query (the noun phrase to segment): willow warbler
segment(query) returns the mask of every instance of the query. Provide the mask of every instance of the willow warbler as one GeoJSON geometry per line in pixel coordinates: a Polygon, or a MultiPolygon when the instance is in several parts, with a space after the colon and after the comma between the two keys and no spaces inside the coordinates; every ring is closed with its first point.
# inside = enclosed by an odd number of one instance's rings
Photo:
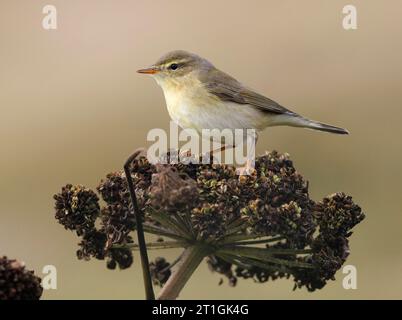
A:
{"type": "Polygon", "coordinates": [[[153,65],[149,68],[138,70],[139,73],[152,75],[163,90],[169,115],[181,128],[186,129],[190,128],[195,129],[200,133],[204,129],[217,129],[221,130],[228,129],[232,130],[239,129],[255,129],[256,133],[268,127],[282,125],[306,128],[340,134],[348,134],[347,130],[308,119],[282,106],[276,102],[246,87],[234,78],[218,69],[207,60],[195,54],[179,50],[165,54],[153,65]]]}

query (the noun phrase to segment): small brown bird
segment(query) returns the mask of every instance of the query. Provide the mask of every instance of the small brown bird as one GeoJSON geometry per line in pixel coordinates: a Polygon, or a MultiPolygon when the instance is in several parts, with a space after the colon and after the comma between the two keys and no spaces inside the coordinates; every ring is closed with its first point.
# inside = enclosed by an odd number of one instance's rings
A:
{"type": "MultiPolygon", "coordinates": [[[[308,119],[282,106],[276,102],[248,88],[229,75],[219,70],[207,60],[189,52],[179,50],[168,53],[161,58],[149,68],[138,70],[139,73],[152,75],[163,90],[170,117],[183,129],[189,128],[196,129],[200,134],[203,129],[228,129],[232,130],[239,129],[254,129],[258,132],[270,126],[289,126],[306,128],[340,134],[349,134],[346,129],[341,128],[308,119]]],[[[234,141],[226,141],[230,146],[234,141]]]]}

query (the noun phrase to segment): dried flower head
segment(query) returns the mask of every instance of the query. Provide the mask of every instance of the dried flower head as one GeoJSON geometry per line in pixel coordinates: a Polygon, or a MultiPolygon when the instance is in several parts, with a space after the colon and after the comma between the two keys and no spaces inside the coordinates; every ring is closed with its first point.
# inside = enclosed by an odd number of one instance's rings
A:
{"type": "Polygon", "coordinates": [[[192,179],[184,172],[180,173],[177,169],[170,166],[157,164],[156,166],[156,172],[152,176],[151,184],[149,190],[151,206],[157,208],[161,207],[168,212],[172,211],[174,213],[188,209],[189,205],[195,201],[197,201],[198,193],[196,182],[192,179]]]}
{"type": "Polygon", "coordinates": [[[352,197],[348,196],[341,192],[342,193],[336,193],[326,197],[316,205],[316,213],[319,223],[320,229],[325,232],[335,235],[347,235],[350,230],[364,219],[364,215],[361,210],[361,208],[352,201],[352,197]]]}
{"type": "Polygon", "coordinates": [[[106,251],[107,235],[103,232],[93,229],[95,230],[85,233],[80,242],[79,245],[80,248],[76,252],[78,259],[89,260],[93,257],[102,261],[105,257],[106,251]]]}
{"type": "Polygon", "coordinates": [[[161,257],[157,257],[154,261],[150,263],[150,268],[152,279],[154,284],[159,286],[162,287],[166,282],[170,276],[171,274],[170,265],[171,264],[167,262],[165,258],[161,257]]]}
{"type": "Polygon", "coordinates": [[[99,199],[97,195],[91,190],[79,185],[75,186],[68,184],[63,187],[61,193],[54,195],[56,212],[55,215],[56,219],[67,229],[72,230],[76,230],[77,234],[81,235],[90,230],[93,229],[95,221],[100,211],[99,202],[98,204],[99,199]]]}
{"type": "Polygon", "coordinates": [[[132,265],[133,261],[133,257],[132,252],[130,249],[126,248],[112,248],[108,250],[107,255],[107,268],[112,270],[116,269],[117,266],[122,270],[129,268],[132,265]]]}
{"type": "MultiPolygon", "coordinates": [[[[229,281],[229,285],[232,286],[236,286],[237,282],[237,278],[234,274],[232,268],[232,264],[216,256],[212,255],[210,255],[207,259],[207,263],[209,268],[212,272],[216,272],[221,274],[225,276],[229,281]]],[[[223,284],[223,280],[222,279],[219,284],[223,284]]]]}
{"type": "Polygon", "coordinates": [[[16,260],[9,259],[5,256],[0,257],[0,300],[39,300],[43,291],[41,284],[41,280],[39,277],[35,276],[33,271],[26,270],[24,264],[16,260]]]}
{"type": "Polygon", "coordinates": [[[108,240],[108,245],[115,244],[121,244],[125,242],[130,232],[135,230],[136,225],[134,216],[132,212],[126,207],[118,203],[114,203],[116,204],[108,205],[101,210],[101,219],[102,231],[107,234],[108,240]]]}
{"type": "MultiPolygon", "coordinates": [[[[101,260],[108,259],[106,264],[108,269],[116,269],[116,265],[121,269],[126,269],[131,266],[133,262],[133,258],[131,250],[123,247],[119,248],[112,248],[108,246],[108,241],[107,234],[101,230],[95,230],[95,229],[90,232],[84,234],[80,243],[79,244],[79,248],[76,252],[78,259],[88,261],[92,257],[101,260]]],[[[126,240],[126,244],[133,243],[132,239],[129,235],[126,240]]]]}
{"type": "Polygon", "coordinates": [[[118,171],[118,172],[111,173],[107,175],[105,180],[102,180],[97,188],[98,191],[102,197],[103,200],[108,204],[112,205],[117,203],[121,205],[124,204],[129,205],[130,201],[130,197],[129,193],[127,189],[127,182],[125,177],[122,172],[118,171]]]}
{"type": "MultiPolygon", "coordinates": [[[[228,278],[230,285],[235,286],[239,278],[248,279],[261,283],[282,278],[293,278],[296,288],[306,287],[310,291],[322,288],[342,266],[349,253],[349,238],[353,227],[365,218],[361,208],[348,196],[343,193],[333,194],[316,203],[309,197],[308,182],[297,172],[288,154],[280,154],[274,151],[256,158],[254,175],[238,177],[234,166],[215,164],[152,164],[142,155],[133,160],[130,174],[133,180],[138,203],[144,213],[144,230],[159,237],[173,239],[168,241],[151,243],[147,246],[157,249],[183,247],[188,255],[183,254],[180,259],[206,257],[210,269],[228,278]]],[[[95,257],[99,259],[109,258],[108,267],[114,268],[119,264],[121,268],[131,265],[132,257],[127,253],[139,248],[132,241],[130,234],[136,227],[125,175],[122,170],[108,175],[98,186],[98,190],[106,204],[99,215],[94,213],[98,207],[94,204],[88,209],[73,210],[71,199],[79,193],[80,204],[98,202],[90,190],[69,185],[63,188],[62,193],[56,196],[56,218],[70,229],[77,229],[77,224],[84,231],[78,254],[80,258],[95,257]],[[98,231],[93,227],[94,218],[99,217],[101,227],[98,231]],[[62,216],[61,212],[69,212],[68,218],[62,216]]],[[[159,258],[150,265],[154,283],[160,285],[180,276],[180,272],[170,273],[171,266],[163,258],[159,258]]],[[[167,153],[168,158],[176,153],[167,153]]]]}

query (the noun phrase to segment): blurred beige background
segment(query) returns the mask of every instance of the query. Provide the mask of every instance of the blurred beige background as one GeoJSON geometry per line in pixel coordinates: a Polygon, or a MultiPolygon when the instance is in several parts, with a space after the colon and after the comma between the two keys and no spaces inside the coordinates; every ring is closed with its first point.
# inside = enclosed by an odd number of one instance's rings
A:
{"type": "MultiPolygon", "coordinates": [[[[54,218],[52,195],[68,182],[94,188],[105,174],[120,168],[125,158],[133,149],[145,145],[146,133],[153,128],[168,128],[169,119],[161,90],[152,79],[136,74],[137,69],[151,64],[162,54],[173,49],[184,49],[198,53],[250,86],[300,113],[312,118],[348,128],[351,136],[339,136],[291,128],[275,128],[265,131],[260,137],[258,152],[267,149],[290,153],[298,170],[309,179],[312,197],[317,199],[336,191],[346,191],[363,207],[367,217],[351,238],[351,254],[347,262],[358,268],[358,290],[343,290],[341,273],[321,291],[309,293],[304,290],[292,291],[293,284],[289,279],[262,284],[239,280],[238,287],[218,286],[219,275],[210,273],[205,263],[200,267],[179,298],[222,299],[313,299],[402,298],[402,216],[401,207],[402,161],[401,128],[402,106],[402,28],[401,21],[402,5],[400,1],[322,1],[318,0],[292,1],[94,1],[43,1],[1,0],[0,8],[0,253],[23,260],[40,275],[43,265],[54,264],[58,271],[58,289],[44,292],[44,299],[142,299],[144,295],[138,256],[134,267],[126,271],[110,271],[99,261],[83,262],[77,260],[75,254],[77,238],[57,224],[54,218]],[[350,3],[357,5],[359,29],[346,32],[342,27],[342,7],[350,3]],[[41,28],[42,8],[46,4],[54,4],[58,11],[58,30],[48,31],[41,28]]],[[[162,254],[172,258],[179,252],[173,250],[166,252],[151,252],[151,257],[162,254]]]]}

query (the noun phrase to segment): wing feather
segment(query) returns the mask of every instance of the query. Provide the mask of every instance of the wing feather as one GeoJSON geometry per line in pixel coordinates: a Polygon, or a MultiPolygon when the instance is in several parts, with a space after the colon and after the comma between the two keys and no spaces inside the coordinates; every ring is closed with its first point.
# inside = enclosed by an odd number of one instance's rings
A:
{"type": "Polygon", "coordinates": [[[221,71],[215,68],[209,70],[204,74],[203,74],[201,79],[209,93],[214,95],[225,101],[231,101],[239,104],[250,105],[264,111],[279,114],[295,114],[295,113],[287,109],[276,102],[243,86],[242,84],[232,77],[221,71]]]}

